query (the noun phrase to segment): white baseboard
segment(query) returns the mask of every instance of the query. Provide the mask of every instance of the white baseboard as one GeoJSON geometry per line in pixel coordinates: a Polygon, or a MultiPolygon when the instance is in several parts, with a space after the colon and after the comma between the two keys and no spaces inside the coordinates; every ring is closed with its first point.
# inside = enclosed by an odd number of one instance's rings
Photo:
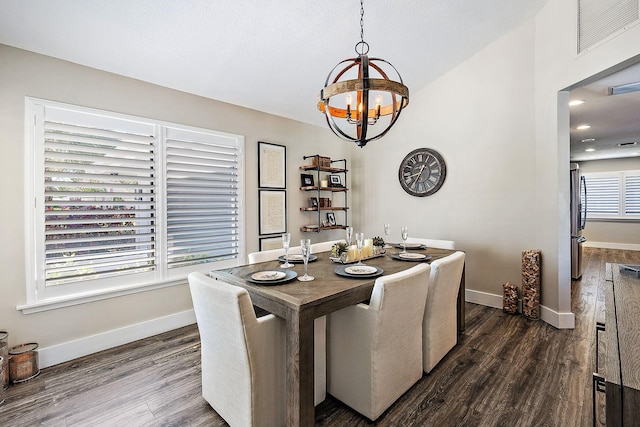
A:
{"type": "MultiPolygon", "coordinates": [[[[545,306],[541,305],[540,308],[540,319],[549,324],[559,329],[571,329],[575,328],[575,317],[572,312],[564,313],[557,312],[545,306]]],[[[483,292],[466,289],[465,292],[465,301],[499,309],[503,309],[503,299],[501,295],[492,294],[483,292]]],[[[519,309],[521,312],[521,304],[519,304],[519,309]]]]}
{"type": "Polygon", "coordinates": [[[194,309],[182,312],[113,330],[71,341],[39,349],[39,368],[45,368],[51,366],[104,350],[162,333],[196,323],[194,309]]]}
{"type": "Polygon", "coordinates": [[[627,250],[631,250],[640,251],[640,244],[621,243],[605,242],[593,242],[588,240],[583,243],[583,247],[601,248],[610,249],[627,250]]]}
{"type": "Polygon", "coordinates": [[[502,309],[503,307],[503,300],[502,296],[483,292],[466,289],[465,292],[465,301],[482,305],[490,307],[502,309]]]}

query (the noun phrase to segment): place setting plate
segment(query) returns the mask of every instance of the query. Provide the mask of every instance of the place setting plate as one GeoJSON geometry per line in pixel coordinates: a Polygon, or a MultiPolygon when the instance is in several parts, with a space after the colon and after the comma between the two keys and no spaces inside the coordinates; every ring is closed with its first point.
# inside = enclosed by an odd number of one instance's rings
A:
{"type": "MultiPolygon", "coordinates": [[[[301,254],[290,254],[287,259],[288,262],[295,264],[300,264],[304,263],[303,258],[301,254]]],[[[309,257],[308,262],[312,262],[317,260],[317,256],[310,253],[309,257]]],[[[282,255],[277,259],[282,262],[287,262],[285,261],[285,257],[286,256],[282,255]]]]}
{"type": "MultiPolygon", "coordinates": [[[[406,249],[410,250],[415,249],[427,249],[426,245],[419,243],[406,243],[406,247],[406,249]]],[[[402,249],[405,247],[402,243],[397,243],[393,245],[397,248],[402,249]]]]}
{"type": "Polygon", "coordinates": [[[273,285],[285,283],[292,280],[297,277],[297,273],[292,270],[285,269],[283,270],[264,270],[250,273],[245,276],[245,280],[256,284],[267,285],[273,285]]]}
{"type": "Polygon", "coordinates": [[[379,276],[383,274],[384,270],[379,267],[367,265],[342,265],[335,268],[334,271],[337,275],[353,278],[370,278],[379,276]]]}
{"type": "Polygon", "coordinates": [[[392,258],[397,260],[417,262],[427,261],[431,259],[432,256],[419,253],[415,253],[409,252],[406,253],[400,252],[396,253],[392,253],[391,256],[392,258]]]}

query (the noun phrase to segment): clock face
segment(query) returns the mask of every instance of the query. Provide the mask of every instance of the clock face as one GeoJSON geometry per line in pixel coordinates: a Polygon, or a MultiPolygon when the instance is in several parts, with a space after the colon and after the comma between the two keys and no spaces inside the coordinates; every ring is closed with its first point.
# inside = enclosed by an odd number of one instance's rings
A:
{"type": "Polygon", "coordinates": [[[408,194],[419,197],[428,196],[438,191],[444,182],[446,174],[446,166],[443,158],[437,151],[426,148],[419,148],[409,153],[403,160],[400,165],[398,172],[398,178],[401,186],[408,194]]]}

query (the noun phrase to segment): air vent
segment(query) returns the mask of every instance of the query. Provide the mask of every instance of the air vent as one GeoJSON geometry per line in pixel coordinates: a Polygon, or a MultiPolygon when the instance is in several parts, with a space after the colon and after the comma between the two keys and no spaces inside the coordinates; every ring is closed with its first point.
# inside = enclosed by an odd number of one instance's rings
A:
{"type": "Polygon", "coordinates": [[[604,40],[616,32],[622,29],[629,24],[639,19],[639,0],[578,0],[578,54],[604,40]]]}
{"type": "Polygon", "coordinates": [[[620,147],[630,147],[635,146],[639,143],[636,141],[632,142],[629,142],[616,144],[620,147]]]}
{"type": "Polygon", "coordinates": [[[629,83],[611,87],[609,89],[609,95],[615,95],[633,92],[640,91],[640,82],[632,82],[634,83],[629,83]]]}

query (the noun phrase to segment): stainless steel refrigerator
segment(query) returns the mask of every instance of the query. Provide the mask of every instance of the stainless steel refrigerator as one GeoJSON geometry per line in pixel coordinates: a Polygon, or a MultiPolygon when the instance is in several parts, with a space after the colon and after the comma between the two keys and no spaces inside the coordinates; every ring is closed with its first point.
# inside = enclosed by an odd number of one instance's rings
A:
{"type": "Polygon", "coordinates": [[[582,235],[582,231],[585,227],[586,219],[587,197],[587,190],[584,176],[580,175],[579,165],[576,163],[570,163],[570,190],[571,196],[570,200],[571,208],[571,275],[572,279],[580,279],[583,273],[582,256],[582,245],[586,238],[582,235]]]}

